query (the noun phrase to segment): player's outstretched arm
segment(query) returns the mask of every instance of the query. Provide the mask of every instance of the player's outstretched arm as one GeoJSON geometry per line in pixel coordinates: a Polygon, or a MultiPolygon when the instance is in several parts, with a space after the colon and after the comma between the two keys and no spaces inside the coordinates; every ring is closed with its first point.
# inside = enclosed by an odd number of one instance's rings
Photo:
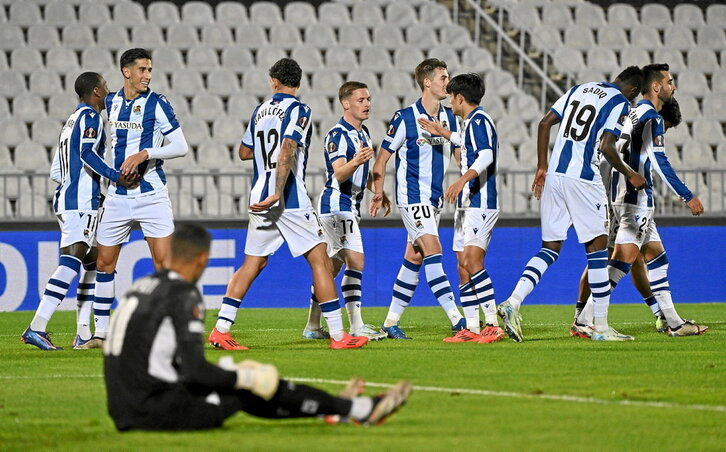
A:
{"type": "MultiPolygon", "coordinates": [[[[385,196],[383,191],[385,176],[386,165],[390,158],[392,153],[386,150],[380,149],[374,164],[371,176],[373,190],[374,194],[370,202],[369,209],[370,216],[376,217],[378,211],[383,205],[385,196]]],[[[385,217],[390,211],[390,200],[389,202],[389,208],[384,215],[385,217]]]]}
{"type": "Polygon", "coordinates": [[[646,184],[646,179],[624,162],[617,151],[615,145],[617,138],[615,135],[605,130],[602,135],[599,145],[599,150],[610,164],[619,172],[626,176],[629,182],[634,186],[636,190],[642,189],[646,184]]]}
{"type": "Polygon", "coordinates": [[[263,200],[250,206],[250,210],[254,212],[259,212],[267,210],[280,200],[282,205],[281,197],[292,167],[294,166],[296,156],[295,154],[298,144],[296,141],[290,138],[285,138],[282,142],[282,146],[277,160],[276,175],[275,192],[263,200]]]}

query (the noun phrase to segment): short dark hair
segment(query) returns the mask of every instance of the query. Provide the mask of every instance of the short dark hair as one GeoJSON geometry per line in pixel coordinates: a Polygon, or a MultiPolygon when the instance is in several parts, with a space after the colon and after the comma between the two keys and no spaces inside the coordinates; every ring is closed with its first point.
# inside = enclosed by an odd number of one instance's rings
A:
{"type": "Polygon", "coordinates": [[[674,128],[678,126],[682,121],[682,116],[679,105],[676,99],[673,96],[670,101],[666,102],[662,107],[659,113],[665,122],[669,123],[669,127],[674,128]]]}
{"type": "Polygon", "coordinates": [[[201,254],[209,251],[211,242],[211,236],[204,228],[196,224],[177,224],[172,237],[171,251],[172,257],[176,259],[191,259],[195,258],[201,254]]]}
{"type": "Polygon", "coordinates": [[[272,65],[269,71],[269,77],[276,79],[285,86],[295,88],[299,87],[302,76],[302,71],[298,63],[294,60],[290,58],[282,58],[272,65]]]}
{"type": "Polygon", "coordinates": [[[126,50],[121,56],[120,59],[120,67],[123,68],[132,65],[136,60],[141,59],[152,59],[151,54],[148,50],[141,48],[134,48],[126,50]]]}
{"type": "Polygon", "coordinates": [[[364,83],[356,81],[347,81],[343,83],[339,89],[338,94],[339,101],[343,102],[342,101],[350,97],[355,90],[362,89],[367,89],[368,85],[364,83]]]}
{"type": "Polygon", "coordinates": [[[447,69],[447,65],[444,61],[434,58],[429,58],[422,61],[415,69],[415,75],[416,81],[422,91],[424,87],[423,81],[427,78],[432,78],[437,68],[447,69]]]}
{"type": "Polygon", "coordinates": [[[452,78],[447,86],[447,93],[456,95],[461,94],[469,105],[479,105],[485,93],[485,87],[484,80],[477,73],[464,73],[456,76],[452,78]]]}
{"type": "Polygon", "coordinates": [[[91,95],[93,91],[96,87],[100,86],[102,77],[99,73],[93,72],[84,72],[77,77],[74,84],[74,89],[79,98],[80,99],[84,99],[91,95]]]}
{"type": "Polygon", "coordinates": [[[625,85],[629,85],[635,87],[639,92],[643,85],[643,71],[637,66],[630,66],[626,68],[618,75],[615,80],[625,85]]]}
{"type": "Polygon", "coordinates": [[[664,77],[661,71],[669,71],[669,64],[663,63],[657,63],[653,64],[647,65],[642,68],[644,80],[641,92],[641,94],[645,94],[650,91],[652,82],[656,81],[660,82],[664,77]]]}

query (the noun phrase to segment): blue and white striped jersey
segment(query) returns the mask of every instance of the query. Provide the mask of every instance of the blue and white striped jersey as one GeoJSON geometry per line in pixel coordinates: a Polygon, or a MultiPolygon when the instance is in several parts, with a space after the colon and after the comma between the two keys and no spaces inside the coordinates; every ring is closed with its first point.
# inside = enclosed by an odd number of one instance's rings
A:
{"type": "Polygon", "coordinates": [[[112,169],[104,162],[105,146],[105,133],[100,113],[88,104],[81,103],[65,123],[59,136],[59,143],[53,161],[50,173],[52,179],[59,183],[54,196],[54,211],[59,214],[70,211],[96,211],[99,207],[101,190],[100,183],[101,176],[114,180],[118,178],[119,172],[112,169]]]}
{"type": "Polygon", "coordinates": [[[490,149],[494,157],[492,163],[475,178],[468,182],[464,187],[458,201],[458,208],[473,208],[498,209],[499,205],[496,184],[496,175],[498,164],[498,135],[493,121],[482,107],[476,107],[465,120],[463,128],[463,148],[461,154],[461,175],[465,174],[481,153],[490,149]]]}
{"type": "Polygon", "coordinates": [[[646,187],[642,190],[635,190],[625,177],[617,171],[613,171],[610,193],[613,204],[631,204],[643,207],[653,207],[653,181],[652,170],[655,169],[665,184],[686,202],[692,199],[693,195],[686,185],[679,179],[669,162],[665,152],[664,141],[665,130],[663,118],[658,114],[650,101],[644,99],[638,102],[637,107],[630,111],[617,145],[619,150],[622,154],[623,160],[646,179],[646,187]]]}
{"type": "Polygon", "coordinates": [[[550,109],[561,121],[549,163],[548,173],[557,173],[591,183],[601,183],[601,177],[598,168],[598,148],[603,132],[609,132],[619,138],[622,128],[622,123],[629,110],[629,102],[616,85],[605,82],[592,82],[571,87],[550,109]]]}
{"type": "Polygon", "coordinates": [[[307,192],[304,181],[312,130],[311,119],[311,109],[291,94],[275,93],[272,98],[259,105],[254,111],[241,144],[253,150],[253,159],[254,173],[248,206],[261,201],[275,193],[276,173],[277,163],[283,140],[288,137],[298,144],[295,157],[295,162],[288,177],[282,196],[285,210],[312,208],[312,204],[307,192]]]}
{"type": "Polygon", "coordinates": [[[321,194],[318,205],[319,214],[326,214],[342,212],[351,212],[360,217],[360,205],[364,195],[369,173],[369,167],[370,161],[365,162],[357,168],[349,179],[341,183],[335,177],[332,163],[337,160],[343,158],[350,161],[361,147],[371,147],[371,140],[367,129],[364,125],[361,130],[357,130],[350,124],[341,118],[337,124],[329,131],[324,140],[324,148],[327,178],[325,187],[321,194]]]}
{"type": "MultiPolygon", "coordinates": [[[[113,167],[118,170],[126,158],[148,148],[154,148],[162,146],[165,136],[180,127],[172,107],[166,97],[149,89],[132,100],[126,100],[122,89],[117,92],[109,94],[106,99],[106,110],[108,114],[113,162],[113,167]]],[[[133,196],[156,191],[165,188],[166,180],[162,167],[163,159],[150,159],[138,166],[138,170],[142,177],[139,186],[132,190],[112,183],[108,191],[119,195],[133,196]]]]}
{"type": "MultiPolygon", "coordinates": [[[[423,117],[434,120],[425,110],[420,99],[413,104],[396,112],[393,117],[381,146],[384,150],[396,154],[396,204],[400,207],[415,204],[425,204],[441,207],[443,203],[443,183],[444,175],[449,163],[453,146],[448,140],[441,136],[431,134],[423,130],[418,123],[418,118],[423,117]]],[[[451,109],[440,106],[437,118],[443,126],[453,132],[457,132],[457,122],[451,109]]]]}

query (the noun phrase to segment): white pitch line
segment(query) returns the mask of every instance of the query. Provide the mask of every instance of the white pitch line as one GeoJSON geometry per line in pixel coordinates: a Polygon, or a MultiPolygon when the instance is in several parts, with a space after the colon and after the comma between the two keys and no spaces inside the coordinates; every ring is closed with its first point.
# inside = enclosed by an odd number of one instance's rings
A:
{"type": "MultiPolygon", "coordinates": [[[[726,406],[720,405],[686,404],[663,402],[628,400],[613,400],[557,394],[533,394],[505,391],[494,391],[481,389],[461,388],[452,388],[432,386],[413,386],[416,391],[451,393],[496,397],[502,397],[524,399],[536,399],[589,404],[625,406],[632,406],[667,409],[684,409],[697,411],[726,412],[726,406]]],[[[100,374],[72,375],[53,374],[38,376],[0,376],[0,380],[62,379],[66,378],[79,379],[100,378],[104,376],[100,374]]],[[[331,384],[346,385],[348,380],[340,380],[300,377],[282,377],[288,380],[305,383],[331,384]]],[[[366,386],[386,388],[392,387],[392,384],[365,381],[366,386]]]]}

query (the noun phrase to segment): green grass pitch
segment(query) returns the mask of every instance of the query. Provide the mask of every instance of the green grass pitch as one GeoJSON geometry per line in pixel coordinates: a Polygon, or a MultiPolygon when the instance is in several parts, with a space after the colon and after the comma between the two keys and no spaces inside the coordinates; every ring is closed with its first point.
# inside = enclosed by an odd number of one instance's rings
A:
{"type": "MultiPolygon", "coordinates": [[[[408,404],[384,425],[366,428],[348,425],[329,426],[316,419],[269,421],[237,413],[219,430],[190,433],[118,433],[107,415],[100,350],[45,352],[21,343],[18,337],[33,316],[30,312],[0,313],[0,450],[207,450],[386,451],[521,450],[724,450],[726,437],[726,304],[679,305],[681,313],[711,327],[702,337],[672,338],[655,332],[651,314],[644,305],[612,305],[610,322],[622,331],[637,336],[633,343],[596,343],[567,336],[572,310],[570,306],[527,306],[523,308],[525,342],[517,344],[508,339],[496,344],[448,344],[441,341],[448,333],[447,320],[439,308],[409,308],[401,325],[414,341],[375,341],[362,350],[328,351],[327,343],[301,339],[306,312],[301,309],[241,309],[233,334],[252,350],[234,353],[237,359],[249,358],[276,364],[285,377],[341,381],[358,374],[371,383],[366,392],[382,391],[377,384],[389,384],[404,378],[412,380],[416,387],[408,404]]],[[[56,345],[69,346],[74,334],[74,312],[59,312],[49,325],[56,345]]],[[[364,319],[378,322],[386,315],[383,308],[364,308],[364,319]]],[[[342,387],[340,383],[324,382],[315,385],[335,392],[342,387]]],[[[224,352],[208,349],[208,359],[216,361],[224,352]]],[[[214,311],[207,314],[208,331],[213,326],[214,311]]]]}

